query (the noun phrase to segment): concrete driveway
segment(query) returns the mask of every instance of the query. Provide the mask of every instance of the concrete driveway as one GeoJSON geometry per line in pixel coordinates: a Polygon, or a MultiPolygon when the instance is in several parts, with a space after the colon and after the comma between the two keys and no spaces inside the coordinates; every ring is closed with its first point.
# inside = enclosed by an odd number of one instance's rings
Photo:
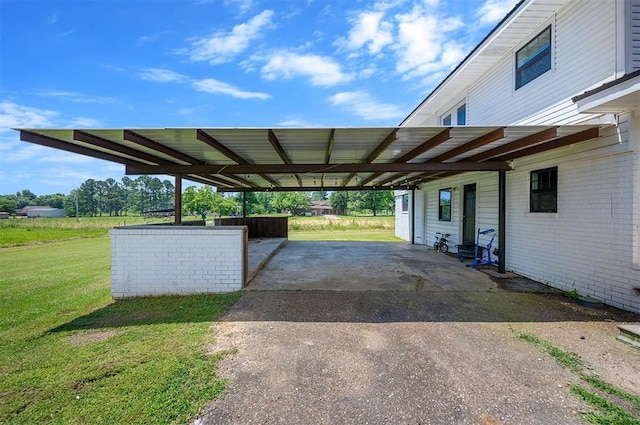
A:
{"type": "Polygon", "coordinates": [[[462,266],[455,257],[436,252],[425,246],[402,243],[342,242],[322,242],[288,241],[277,252],[249,284],[247,290],[330,290],[353,291],[482,291],[494,289],[498,286],[485,274],[471,268],[462,266]]]}
{"type": "Polygon", "coordinates": [[[570,394],[569,384],[581,382],[576,374],[559,366],[542,348],[517,338],[517,332],[529,332],[568,352],[577,353],[603,380],[640,396],[640,351],[615,341],[617,323],[637,322],[640,317],[613,309],[588,310],[559,295],[510,291],[508,283],[497,284],[481,272],[468,269],[451,258],[402,244],[387,244],[385,262],[393,264],[388,270],[376,268],[376,249],[365,247],[361,254],[351,246],[329,249],[331,255],[352,263],[353,268],[322,269],[319,254],[321,247],[289,242],[251,283],[250,288],[221,321],[215,325],[209,352],[227,352],[217,372],[229,380],[223,399],[213,401],[195,422],[199,424],[584,424],[577,414],[590,408],[570,394]],[[277,282],[285,289],[299,289],[333,284],[335,290],[278,290],[277,282]],[[434,277],[446,269],[456,277],[434,277]],[[383,283],[362,283],[363,275],[383,283]],[[412,264],[420,258],[425,264],[412,264]],[[293,267],[297,274],[287,274],[293,267]]]}

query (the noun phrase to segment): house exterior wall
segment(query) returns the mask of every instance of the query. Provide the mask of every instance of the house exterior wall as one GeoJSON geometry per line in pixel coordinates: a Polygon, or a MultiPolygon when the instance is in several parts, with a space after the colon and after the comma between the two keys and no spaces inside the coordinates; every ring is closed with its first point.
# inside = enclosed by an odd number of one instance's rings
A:
{"type": "MultiPolygon", "coordinates": [[[[570,98],[618,77],[616,67],[618,50],[625,51],[625,38],[618,40],[616,34],[618,11],[622,3],[613,1],[573,1],[551,16],[533,32],[521,40],[481,78],[455,95],[450,96],[450,102],[443,104],[436,114],[423,124],[427,126],[440,125],[442,116],[457,104],[467,102],[467,125],[519,125],[574,124],[590,122],[612,122],[612,118],[578,113],[577,107],[570,98]],[[531,39],[551,24],[552,29],[552,69],[519,89],[515,90],[515,53],[531,39]]],[[[633,48],[640,52],[640,35],[636,34],[638,46],[633,48]]],[[[635,4],[640,4],[640,0],[631,0],[635,4]]],[[[640,18],[640,6],[636,6],[638,10],[638,18],[640,18]]]]}
{"type": "Polygon", "coordinates": [[[243,288],[246,271],[247,227],[241,226],[203,227],[160,226],[132,226],[112,229],[110,233],[111,237],[111,293],[114,298],[176,294],[224,293],[237,291],[243,288]]]}
{"type": "Polygon", "coordinates": [[[640,69],[640,0],[628,0],[625,12],[629,17],[629,23],[625,37],[627,41],[626,58],[626,64],[627,72],[631,72],[634,70],[640,69]]]}
{"type": "MultiPolygon", "coordinates": [[[[440,109],[444,112],[463,100],[467,101],[467,125],[510,125],[612,123],[617,125],[602,128],[598,139],[516,160],[513,171],[507,172],[506,269],[558,288],[596,297],[613,306],[640,313],[640,129],[640,111],[621,111],[617,116],[580,114],[571,98],[620,77],[620,49],[624,49],[622,73],[631,72],[640,65],[640,0],[625,0],[614,2],[570,2],[519,43],[488,72],[440,109]],[[552,70],[515,91],[514,53],[548,25],[552,25],[553,43],[552,70]],[[558,213],[529,213],[530,171],[558,166],[558,213]],[[620,32],[627,32],[621,42],[620,32]]],[[[462,222],[461,209],[464,184],[476,183],[476,229],[498,228],[498,173],[466,173],[424,184],[420,189],[426,201],[424,220],[416,222],[416,234],[432,235],[436,232],[451,233],[451,248],[462,241],[462,222]],[[438,222],[438,190],[445,188],[453,188],[452,222],[438,222]]],[[[440,125],[439,114],[424,125],[440,125]]]]}
{"type": "Polygon", "coordinates": [[[410,215],[411,195],[411,191],[399,190],[401,191],[394,191],[395,201],[395,236],[402,239],[409,241],[411,240],[411,219],[410,215]],[[409,207],[405,212],[403,209],[403,198],[406,193],[409,197],[409,207]]]}
{"type": "MultiPolygon", "coordinates": [[[[506,269],[557,288],[595,297],[611,305],[640,313],[640,247],[638,239],[639,208],[638,203],[640,167],[638,156],[638,134],[630,131],[633,126],[640,128],[640,119],[627,114],[622,117],[619,126],[602,128],[600,139],[516,160],[513,171],[507,172],[506,269]],[[558,213],[529,213],[530,171],[558,166],[558,213]]],[[[435,232],[451,233],[450,251],[456,252],[455,245],[462,242],[462,206],[464,185],[476,183],[476,229],[484,230],[498,227],[498,173],[467,173],[423,185],[418,192],[427,200],[423,221],[416,220],[416,233],[432,236],[425,244],[431,246],[435,232]],[[452,220],[448,222],[438,221],[438,205],[439,189],[452,188],[452,220]]],[[[480,245],[485,245],[490,241],[488,237],[480,240],[480,245]]],[[[499,247],[496,238],[492,247],[499,247]]]]}

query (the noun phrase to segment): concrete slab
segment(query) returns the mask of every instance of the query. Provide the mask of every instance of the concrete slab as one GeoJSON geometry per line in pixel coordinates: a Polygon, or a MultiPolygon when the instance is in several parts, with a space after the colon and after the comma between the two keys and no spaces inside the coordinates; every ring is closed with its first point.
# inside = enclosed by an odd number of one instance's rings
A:
{"type": "Polygon", "coordinates": [[[477,270],[467,267],[453,256],[437,253],[425,246],[401,243],[343,242],[322,242],[290,241],[283,246],[254,278],[246,289],[251,290],[321,290],[354,291],[486,291],[497,289],[498,285],[487,275],[477,270]]]}
{"type": "Polygon", "coordinates": [[[287,238],[256,238],[248,240],[248,271],[247,282],[250,282],[275,253],[287,242],[287,238]]]}

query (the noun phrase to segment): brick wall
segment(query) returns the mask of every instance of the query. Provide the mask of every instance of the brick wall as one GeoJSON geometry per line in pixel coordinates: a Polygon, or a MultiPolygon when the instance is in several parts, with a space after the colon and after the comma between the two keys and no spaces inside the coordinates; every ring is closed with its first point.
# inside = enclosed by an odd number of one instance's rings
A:
{"type": "Polygon", "coordinates": [[[247,228],[243,226],[199,227],[167,226],[131,226],[111,229],[111,293],[114,298],[122,298],[140,296],[175,294],[224,293],[240,290],[243,286],[246,274],[247,242],[247,228]]]}

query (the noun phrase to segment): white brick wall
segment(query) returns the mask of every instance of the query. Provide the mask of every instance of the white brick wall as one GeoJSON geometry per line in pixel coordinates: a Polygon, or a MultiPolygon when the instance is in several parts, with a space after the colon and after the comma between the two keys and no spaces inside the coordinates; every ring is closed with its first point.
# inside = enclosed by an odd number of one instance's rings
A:
{"type": "MultiPolygon", "coordinates": [[[[524,158],[515,161],[515,170],[507,172],[506,269],[567,291],[577,290],[579,294],[593,296],[612,306],[640,313],[640,265],[639,217],[640,180],[639,135],[631,130],[629,116],[621,116],[620,126],[602,129],[602,138],[524,158]],[[531,170],[558,166],[558,213],[529,213],[529,178],[531,170]]],[[[498,226],[497,173],[467,173],[423,185],[422,190],[427,200],[425,212],[425,231],[431,238],[436,231],[452,233],[450,248],[460,241],[462,228],[461,215],[462,189],[465,184],[477,183],[477,204],[476,227],[482,229],[498,226]],[[451,222],[438,222],[438,189],[454,187],[451,222]]],[[[636,118],[635,125],[640,129],[640,120],[636,118]]]]}
{"type": "Polygon", "coordinates": [[[111,229],[111,294],[115,298],[155,295],[180,294],[221,293],[237,291],[243,287],[246,271],[247,228],[242,226],[195,227],[156,226],[131,226],[111,229]]]}

